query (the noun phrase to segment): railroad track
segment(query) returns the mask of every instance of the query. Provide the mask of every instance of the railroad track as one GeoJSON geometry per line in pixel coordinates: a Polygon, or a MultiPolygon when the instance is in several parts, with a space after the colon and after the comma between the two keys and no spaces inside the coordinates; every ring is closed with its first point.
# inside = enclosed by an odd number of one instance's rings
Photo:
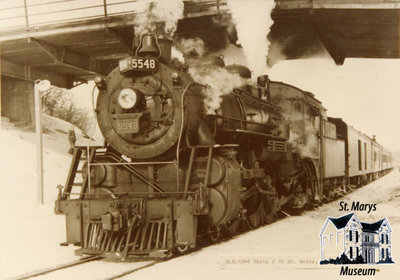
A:
{"type": "Polygon", "coordinates": [[[38,270],[37,270],[20,275],[8,278],[6,279],[9,280],[20,280],[27,279],[35,277],[64,269],[75,266],[92,261],[101,259],[101,257],[95,256],[93,257],[84,257],[77,260],[58,265],[38,270]]]}
{"type": "MultiPolygon", "coordinates": [[[[88,257],[84,257],[77,260],[61,264],[46,268],[37,270],[8,278],[5,280],[19,280],[28,279],[40,276],[50,276],[49,274],[64,270],[91,262],[95,261],[99,261],[104,258],[97,256],[90,256],[88,257]]],[[[126,269],[121,272],[116,273],[110,276],[97,278],[94,279],[101,280],[112,280],[117,279],[154,265],[165,260],[154,260],[150,262],[146,262],[142,265],[135,267],[131,269],[126,269]]]]}
{"type": "Polygon", "coordinates": [[[129,270],[123,271],[125,272],[118,273],[109,277],[100,279],[97,280],[112,280],[117,279],[122,277],[133,273],[140,270],[154,265],[160,262],[162,262],[162,260],[160,261],[152,261],[151,263],[129,270]]]}

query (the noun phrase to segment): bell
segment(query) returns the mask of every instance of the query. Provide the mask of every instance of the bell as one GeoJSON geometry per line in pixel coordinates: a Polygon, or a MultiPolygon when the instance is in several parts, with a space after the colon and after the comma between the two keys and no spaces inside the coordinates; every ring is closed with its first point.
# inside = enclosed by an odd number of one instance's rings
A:
{"type": "Polygon", "coordinates": [[[146,34],[148,35],[144,35],[141,37],[141,41],[137,51],[137,55],[142,56],[158,57],[160,54],[160,49],[158,45],[156,36],[153,34],[146,34]]]}

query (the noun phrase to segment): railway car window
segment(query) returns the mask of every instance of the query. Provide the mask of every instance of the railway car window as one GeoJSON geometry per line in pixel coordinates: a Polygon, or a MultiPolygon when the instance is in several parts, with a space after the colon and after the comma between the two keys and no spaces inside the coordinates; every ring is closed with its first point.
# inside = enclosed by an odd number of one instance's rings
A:
{"type": "Polygon", "coordinates": [[[319,131],[320,127],[320,118],[319,116],[315,116],[314,119],[314,129],[317,131],[319,131]]]}
{"type": "Polygon", "coordinates": [[[302,104],[299,102],[294,102],[294,108],[296,112],[302,113],[302,104]]]}
{"type": "Polygon", "coordinates": [[[370,166],[371,166],[371,170],[375,167],[373,166],[374,162],[373,157],[374,157],[373,152],[373,146],[371,142],[370,150],[371,148],[370,153],[371,156],[370,157],[371,161],[370,166]]]}
{"type": "Polygon", "coordinates": [[[359,170],[362,170],[362,159],[361,155],[362,153],[361,146],[361,142],[362,141],[358,140],[358,162],[359,170]]]}
{"type": "Polygon", "coordinates": [[[365,142],[364,143],[364,157],[365,169],[367,169],[367,146],[365,142]]]}

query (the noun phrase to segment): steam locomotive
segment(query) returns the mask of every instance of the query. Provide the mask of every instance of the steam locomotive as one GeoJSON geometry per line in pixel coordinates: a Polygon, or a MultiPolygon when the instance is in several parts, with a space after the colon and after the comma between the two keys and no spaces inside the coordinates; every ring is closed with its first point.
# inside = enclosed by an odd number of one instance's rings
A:
{"type": "Polygon", "coordinates": [[[387,173],[391,168],[391,154],[374,140],[357,131],[340,119],[327,118],[325,109],[313,94],[284,83],[270,81],[266,75],[259,76],[255,85],[250,82],[251,72],[246,66],[236,65],[225,66],[221,58],[214,60],[210,67],[220,67],[248,82],[221,97],[219,109],[208,115],[204,109],[206,85],[195,82],[185,67],[176,64],[171,58],[171,40],[158,38],[153,34],[146,34],[140,38],[135,54],[119,61],[119,65],[105,78],[96,78],[95,83],[99,91],[96,108],[98,125],[105,139],[104,146],[75,147],[66,186],[59,186],[58,198],[55,203],[55,212],[66,216],[67,238],[65,244],[80,246],[76,253],[107,256],[124,260],[137,257],[165,257],[185,252],[196,247],[199,239],[206,237],[215,242],[225,235],[233,235],[243,228],[253,229],[275,220],[279,211],[297,212],[335,198],[347,192],[351,185],[360,185],[387,173]]]}

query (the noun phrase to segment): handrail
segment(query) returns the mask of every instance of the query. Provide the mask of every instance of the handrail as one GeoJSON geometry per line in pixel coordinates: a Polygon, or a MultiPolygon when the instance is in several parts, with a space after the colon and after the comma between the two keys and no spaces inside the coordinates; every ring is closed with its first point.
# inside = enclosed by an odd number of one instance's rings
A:
{"type": "Polygon", "coordinates": [[[122,162],[124,163],[116,162],[102,162],[94,163],[90,164],[93,166],[98,165],[111,165],[109,166],[118,165],[154,165],[169,164],[176,163],[176,161],[161,161],[157,162],[122,162]]]}
{"type": "Polygon", "coordinates": [[[177,178],[177,190],[179,191],[180,186],[179,177],[179,170],[180,150],[180,146],[182,141],[184,129],[185,121],[185,109],[184,102],[188,89],[193,85],[197,83],[193,81],[190,81],[186,86],[182,92],[181,97],[181,121],[181,125],[179,133],[178,140],[176,147],[176,158],[177,178]]]}
{"type": "Polygon", "coordinates": [[[24,0],[24,5],[12,6],[11,1],[8,5],[4,5],[0,8],[0,31],[7,31],[7,34],[12,29],[17,30],[23,28],[30,29],[30,28],[53,24],[71,22],[88,19],[99,18],[105,18],[112,16],[136,13],[137,9],[137,0],[122,0],[118,2],[109,3],[105,0],[90,1],[72,0],[56,0],[51,2],[41,3],[29,3],[28,1],[24,0]],[[79,16],[79,11],[85,14],[85,16],[79,16]],[[63,19],[60,19],[60,14],[66,15],[63,19]],[[126,8],[129,4],[133,5],[131,9],[126,8]],[[58,19],[54,21],[54,15],[58,15],[58,19]],[[8,16],[8,15],[13,14],[13,16],[8,16]],[[1,16],[7,14],[7,16],[1,16]]]}
{"type": "MultiPolygon", "coordinates": [[[[126,165],[126,164],[122,166],[129,171],[137,177],[142,181],[146,183],[147,185],[156,190],[159,192],[165,193],[166,191],[160,184],[155,181],[149,178],[133,167],[126,165]]],[[[109,152],[105,154],[100,157],[106,157],[111,159],[118,163],[127,163],[125,162],[121,162],[123,159],[116,155],[112,153],[109,152]]]]}
{"type": "MultiPolygon", "coordinates": [[[[24,29],[28,30],[32,28],[54,24],[73,22],[80,20],[87,20],[97,18],[107,18],[111,16],[120,16],[130,14],[135,14],[141,7],[141,2],[134,0],[121,0],[110,3],[106,0],[89,1],[75,0],[55,0],[50,2],[40,3],[30,3],[26,0],[24,0],[22,5],[13,1],[4,1],[0,10],[0,32],[5,31],[8,33],[13,30],[17,30],[24,29]],[[83,11],[84,16],[79,16],[79,11],[83,11]],[[66,15],[62,20],[60,14],[66,15]]],[[[183,0],[188,7],[195,6],[202,6],[204,11],[206,12],[213,8],[217,8],[218,14],[221,6],[226,6],[225,1],[191,1],[183,0]]],[[[190,14],[190,8],[185,15],[190,14]]],[[[196,11],[199,9],[195,7],[194,10],[196,11]]]]}
{"type": "MultiPolygon", "coordinates": [[[[148,192],[113,192],[113,194],[118,196],[127,195],[143,195],[154,196],[158,195],[161,196],[171,194],[184,194],[186,193],[182,191],[178,192],[174,191],[169,191],[167,192],[150,193],[148,192]]],[[[80,193],[74,192],[67,192],[64,194],[75,195],[81,195],[79,194],[85,195],[89,195],[87,196],[94,195],[102,195],[106,196],[107,195],[111,195],[108,193],[95,193],[95,194],[87,192],[82,192],[84,193],[78,192],[80,193]]],[[[198,192],[192,191],[188,191],[187,194],[195,194],[198,192]]],[[[84,200],[88,200],[88,198],[87,198],[84,200]]]]}

